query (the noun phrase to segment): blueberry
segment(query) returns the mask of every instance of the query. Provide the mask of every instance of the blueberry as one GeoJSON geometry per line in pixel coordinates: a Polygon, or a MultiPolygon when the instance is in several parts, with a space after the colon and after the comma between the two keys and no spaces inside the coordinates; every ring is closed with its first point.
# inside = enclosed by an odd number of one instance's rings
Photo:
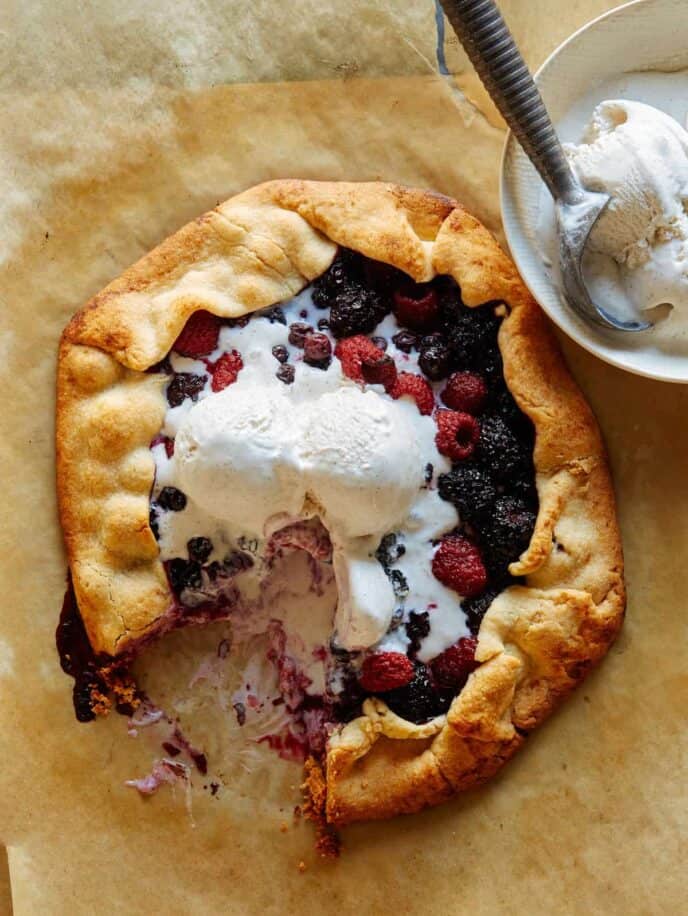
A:
{"type": "Polygon", "coordinates": [[[186,507],[187,501],[186,495],[178,489],[172,486],[168,486],[163,488],[157,498],[157,504],[163,509],[171,511],[181,511],[186,507]]]}
{"type": "Polygon", "coordinates": [[[274,306],[265,311],[263,314],[271,323],[278,323],[286,325],[287,321],[283,309],[279,306],[274,306]]]}
{"type": "Polygon", "coordinates": [[[446,377],[452,368],[452,356],[448,345],[442,334],[436,333],[423,338],[420,345],[419,366],[422,372],[431,380],[437,381],[446,377]]]}
{"type": "Polygon", "coordinates": [[[187,588],[194,589],[200,588],[202,581],[201,569],[200,564],[194,561],[190,561],[180,558],[174,558],[168,562],[167,567],[168,574],[173,590],[178,594],[187,588]]]}
{"type": "Polygon", "coordinates": [[[209,538],[200,536],[189,539],[187,543],[187,550],[190,559],[202,564],[206,562],[212,553],[213,549],[213,543],[209,538]]]}
{"type": "Polygon", "coordinates": [[[295,375],[295,368],[291,365],[286,364],[280,366],[276,373],[276,377],[285,384],[289,384],[293,383],[295,375]]]}
{"type": "Polygon", "coordinates": [[[314,332],[306,335],[303,346],[304,348],[304,362],[314,367],[322,369],[327,369],[331,362],[332,346],[330,340],[325,334],[314,332]]]}
{"type": "Polygon", "coordinates": [[[304,322],[293,322],[289,327],[289,332],[288,339],[290,344],[299,348],[303,348],[305,340],[307,335],[311,334],[314,330],[312,326],[304,322]]]}
{"type": "Polygon", "coordinates": [[[403,330],[392,336],[392,340],[396,347],[402,352],[409,353],[418,346],[418,336],[409,331],[403,330]]]}
{"type": "Polygon", "coordinates": [[[187,397],[196,402],[199,392],[205,387],[206,377],[190,373],[177,373],[173,377],[167,387],[166,395],[168,402],[171,407],[179,406],[187,397]]]}
{"type": "Polygon", "coordinates": [[[287,362],[289,357],[288,351],[286,347],[282,345],[276,345],[272,347],[272,355],[278,362],[283,363],[287,362]]]}
{"type": "Polygon", "coordinates": [[[419,650],[422,641],[430,632],[429,611],[419,612],[411,611],[406,626],[406,634],[410,641],[409,650],[409,654],[415,656],[419,650]]]}

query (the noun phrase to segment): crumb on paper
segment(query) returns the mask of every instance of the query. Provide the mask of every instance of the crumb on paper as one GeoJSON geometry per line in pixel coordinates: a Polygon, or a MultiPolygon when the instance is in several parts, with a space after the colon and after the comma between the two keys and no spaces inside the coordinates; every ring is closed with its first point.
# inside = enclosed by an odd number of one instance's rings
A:
{"type": "Polygon", "coordinates": [[[301,874],[305,872],[307,868],[306,864],[302,859],[298,864],[298,870],[301,874]]]}

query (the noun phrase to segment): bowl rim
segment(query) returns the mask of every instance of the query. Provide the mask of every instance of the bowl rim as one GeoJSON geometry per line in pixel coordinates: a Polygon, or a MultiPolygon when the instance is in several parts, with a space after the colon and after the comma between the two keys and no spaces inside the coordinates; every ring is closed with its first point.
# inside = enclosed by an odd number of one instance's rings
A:
{"type": "MultiPolygon", "coordinates": [[[[683,375],[671,375],[639,365],[628,363],[624,358],[606,349],[603,343],[576,327],[562,324],[558,314],[542,302],[532,287],[526,275],[526,266],[519,250],[512,243],[512,239],[525,238],[519,226],[514,204],[516,197],[512,190],[513,182],[507,181],[506,170],[507,157],[518,143],[511,129],[507,129],[500,160],[499,198],[503,231],[513,260],[523,281],[544,312],[560,331],[585,350],[601,360],[619,369],[642,377],[674,384],[688,384],[688,358],[685,359],[686,369],[683,375]],[[509,221],[504,217],[508,211],[509,221]]],[[[630,0],[600,14],[582,25],[553,49],[533,74],[536,84],[554,60],[584,33],[595,27],[604,20],[625,15],[629,9],[652,4],[656,0],[630,0]]]]}

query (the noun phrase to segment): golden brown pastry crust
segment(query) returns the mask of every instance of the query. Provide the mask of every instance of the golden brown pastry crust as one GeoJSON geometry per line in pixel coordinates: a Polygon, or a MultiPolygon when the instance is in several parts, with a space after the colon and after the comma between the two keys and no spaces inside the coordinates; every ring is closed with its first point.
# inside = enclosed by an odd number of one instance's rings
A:
{"type": "Polygon", "coordinates": [[[166,355],[191,312],[201,308],[225,317],[236,317],[288,298],[329,267],[339,243],[391,264],[423,282],[438,273],[453,275],[468,306],[499,300],[508,308],[498,336],[507,384],[536,429],[534,457],[540,510],[529,549],[510,568],[527,583],[509,588],[495,600],[482,621],[476,657],[481,663],[446,714],[422,726],[404,721],[377,699],[366,700],[364,714],[330,737],[324,773],[311,762],[307,779],[329,824],[340,824],[419,810],[489,778],[520,747],[524,734],[542,721],[605,653],[621,625],[625,602],[621,547],[605,451],[593,415],[566,369],[543,316],[509,260],[486,229],[455,202],[439,195],[388,184],[319,183],[290,180],[270,182],[238,195],[179,231],[108,286],[78,313],[64,332],[59,356],[57,430],[59,506],[78,604],[95,651],[118,655],[159,628],[172,600],[147,517],[154,470],[149,444],[161,425],[165,408],[161,376],[146,372],[166,355]]]}

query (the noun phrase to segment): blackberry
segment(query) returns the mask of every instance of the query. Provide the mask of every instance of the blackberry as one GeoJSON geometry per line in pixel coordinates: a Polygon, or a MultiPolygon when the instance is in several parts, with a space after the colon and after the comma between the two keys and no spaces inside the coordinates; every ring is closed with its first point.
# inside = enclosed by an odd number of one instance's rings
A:
{"type": "Polygon", "coordinates": [[[397,569],[391,569],[388,574],[394,593],[396,599],[401,601],[408,596],[409,590],[407,580],[401,571],[397,569]]]}
{"type": "Polygon", "coordinates": [[[200,536],[189,539],[187,543],[187,548],[189,559],[196,561],[201,564],[205,563],[213,552],[213,543],[209,538],[200,536]]]}
{"type": "Polygon", "coordinates": [[[195,561],[188,561],[182,558],[174,558],[168,562],[167,567],[168,576],[173,590],[178,594],[187,588],[194,589],[200,588],[202,583],[201,567],[199,563],[195,561]]]}
{"type": "Polygon", "coordinates": [[[149,511],[149,526],[153,533],[157,541],[160,535],[159,530],[157,519],[157,512],[155,508],[151,507],[149,511]]]}
{"type": "Polygon", "coordinates": [[[168,486],[163,488],[157,498],[157,504],[162,508],[169,511],[181,511],[186,507],[187,501],[186,495],[178,489],[172,486],[168,486]]]}
{"type": "Polygon", "coordinates": [[[96,691],[100,693],[107,692],[103,683],[93,667],[89,666],[76,677],[73,689],[73,702],[77,720],[83,723],[93,721],[96,717],[93,707],[92,693],[96,691]]]}
{"type": "Polygon", "coordinates": [[[316,368],[327,369],[331,362],[332,346],[330,340],[324,333],[313,332],[307,334],[303,343],[304,351],[304,362],[316,368]]]}
{"type": "Polygon", "coordinates": [[[459,368],[484,368],[495,360],[496,353],[498,353],[496,339],[500,320],[494,315],[489,306],[458,311],[452,323],[448,328],[449,344],[455,360],[459,368]]]}
{"type": "Polygon", "coordinates": [[[488,471],[480,469],[474,466],[457,464],[451,471],[440,476],[438,480],[438,491],[441,498],[452,503],[457,508],[462,522],[476,523],[490,514],[497,496],[496,488],[488,471]]]}
{"type": "Polygon", "coordinates": [[[405,554],[406,550],[405,546],[399,542],[396,533],[389,533],[384,535],[376,551],[376,557],[386,571],[405,554]]]}
{"type": "Polygon", "coordinates": [[[287,362],[289,357],[288,351],[286,347],[282,345],[274,345],[271,352],[273,356],[278,362],[283,363],[287,362]]]}
{"type": "Polygon", "coordinates": [[[290,344],[303,349],[307,335],[312,334],[314,330],[312,326],[304,322],[295,322],[289,325],[289,332],[288,339],[290,344]]]}
{"type": "Polygon", "coordinates": [[[479,462],[487,466],[497,481],[502,482],[509,482],[523,477],[530,469],[532,465],[532,456],[529,449],[516,436],[501,418],[491,416],[481,418],[480,427],[480,436],[477,443],[476,456],[479,462]]]}
{"type": "Polygon", "coordinates": [[[294,380],[295,374],[294,366],[286,364],[280,366],[276,373],[276,377],[285,384],[292,384],[294,380]]]}
{"type": "Polygon", "coordinates": [[[196,402],[199,392],[204,388],[206,377],[190,373],[176,373],[168,385],[166,393],[168,403],[172,407],[178,407],[187,397],[196,402]]]}
{"type": "Polygon", "coordinates": [[[414,667],[414,675],[411,681],[406,685],[384,693],[382,697],[388,705],[396,714],[409,721],[416,723],[421,723],[445,711],[448,707],[449,701],[439,695],[434,688],[428,668],[420,662],[415,662],[414,667]]]}
{"type": "Polygon", "coordinates": [[[420,345],[420,353],[418,363],[422,372],[433,381],[437,381],[446,377],[452,368],[452,354],[443,334],[436,333],[423,338],[420,345]]]}
{"type": "Polygon", "coordinates": [[[409,654],[414,657],[419,650],[421,642],[429,634],[430,630],[429,614],[427,611],[423,612],[419,612],[411,611],[406,626],[406,633],[409,640],[409,654]]]}
{"type": "Polygon", "coordinates": [[[405,353],[409,353],[418,346],[418,336],[407,330],[403,330],[392,336],[392,341],[399,350],[405,353]]]}
{"type": "Polygon", "coordinates": [[[342,248],[326,273],[317,278],[314,282],[313,287],[312,300],[317,308],[325,309],[332,305],[333,300],[342,289],[352,283],[360,283],[363,278],[363,263],[360,255],[348,249],[342,248]]]}
{"type": "Polygon", "coordinates": [[[500,592],[496,589],[486,589],[484,592],[472,598],[465,598],[462,603],[462,608],[466,615],[467,623],[472,634],[477,635],[483,618],[490,606],[492,602],[500,592]]]}
{"type": "Polygon", "coordinates": [[[348,284],[338,290],[331,301],[330,316],[330,329],[335,338],[342,338],[371,332],[384,317],[389,310],[389,306],[384,303],[376,291],[353,284],[348,284]]]}
{"type": "Polygon", "coordinates": [[[528,546],[534,529],[536,514],[524,502],[511,496],[499,496],[496,501],[491,519],[481,530],[480,538],[484,551],[487,566],[494,575],[504,574],[509,564],[515,560],[528,546]]]}
{"type": "Polygon", "coordinates": [[[390,295],[396,289],[404,283],[408,283],[409,279],[407,275],[393,266],[377,261],[372,260],[365,258],[362,263],[363,269],[363,277],[367,285],[375,289],[380,292],[390,295]]]}
{"type": "Polygon", "coordinates": [[[286,316],[283,310],[280,306],[274,306],[263,312],[263,317],[267,318],[271,324],[274,323],[279,323],[283,325],[287,324],[286,316]]]}
{"type": "Polygon", "coordinates": [[[526,439],[533,440],[533,426],[528,417],[520,410],[508,388],[503,384],[496,387],[491,394],[488,403],[488,410],[508,424],[514,432],[526,439]]]}

